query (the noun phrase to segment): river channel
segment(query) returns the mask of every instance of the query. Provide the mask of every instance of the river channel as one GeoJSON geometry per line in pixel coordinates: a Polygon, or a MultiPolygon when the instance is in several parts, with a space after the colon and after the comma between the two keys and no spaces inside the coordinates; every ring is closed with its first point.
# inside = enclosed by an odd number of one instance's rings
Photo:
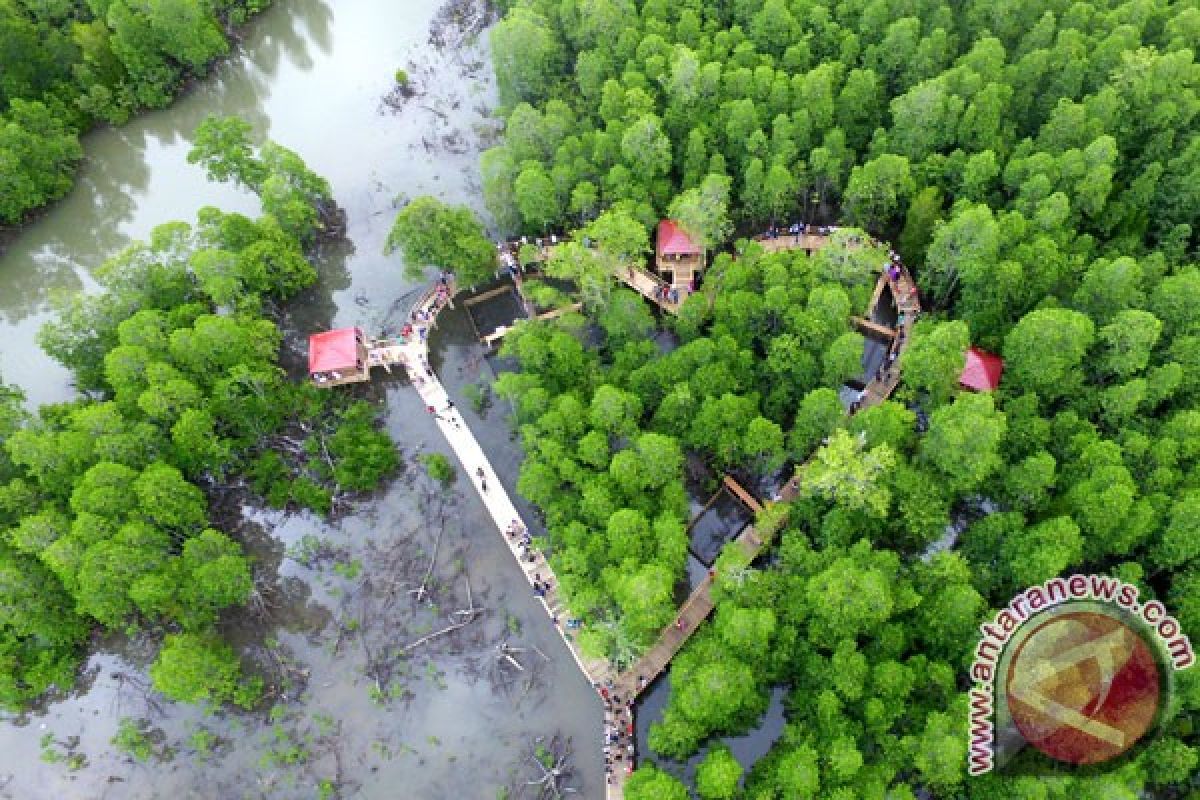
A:
{"type": "MultiPolygon", "coordinates": [[[[465,478],[450,492],[434,493],[412,458],[445,445],[410,386],[397,379],[371,387],[369,396],[386,408],[386,426],[405,455],[406,470],[394,483],[331,525],[309,516],[243,509],[240,534],[254,555],[267,604],[224,621],[225,633],[251,657],[275,667],[275,710],[239,713],[172,705],[146,690],[146,666],[153,657],[153,643],[113,637],[99,641],[76,690],[28,714],[0,718],[0,798],[302,798],[322,796],[321,781],[331,781],[340,797],[490,800],[538,775],[528,758],[539,736],[573,742],[573,780],[582,797],[602,796],[598,699],[575,667],[465,478]],[[465,591],[485,613],[476,625],[400,658],[385,687],[396,696],[382,700],[372,661],[445,624],[447,613],[466,604],[465,591]],[[110,744],[121,718],[133,719],[148,733],[154,752],[139,761],[110,744]],[[408,594],[433,560],[430,603],[408,594]],[[496,658],[501,642],[513,648],[520,670],[496,658]]],[[[23,388],[31,407],[72,397],[69,375],[36,347],[35,332],[50,316],[53,293],[89,291],[96,266],[161,222],[192,219],[203,205],[255,213],[257,199],[233,187],[210,184],[186,159],[193,129],[209,113],[241,115],[328,178],[348,219],[347,240],[321,254],[321,284],[294,305],[287,321],[289,347],[299,356],[305,333],[332,325],[359,324],[374,330],[391,321],[396,303],[417,287],[402,277],[399,259],[380,254],[399,197],[429,194],[479,207],[478,152],[495,133],[486,112],[496,100],[485,42],[451,25],[435,41],[429,36],[442,0],[282,0],[248,27],[236,53],[168,109],[85,137],[86,162],[72,194],[0,246],[0,377],[23,388]],[[413,75],[420,93],[397,110],[381,103],[399,66],[413,75]]],[[[453,390],[487,377],[470,334],[451,319],[432,339],[432,360],[453,390]]],[[[499,409],[475,415],[464,398],[459,404],[512,491],[519,454],[499,409]]]]}

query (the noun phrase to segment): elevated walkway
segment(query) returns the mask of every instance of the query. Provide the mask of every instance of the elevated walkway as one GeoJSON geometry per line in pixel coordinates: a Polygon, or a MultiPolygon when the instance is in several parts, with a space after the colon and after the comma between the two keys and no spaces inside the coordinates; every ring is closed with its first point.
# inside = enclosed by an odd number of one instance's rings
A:
{"type": "MultiPolygon", "coordinates": [[[[614,275],[620,282],[669,313],[676,314],[682,302],[686,297],[678,291],[672,296],[670,285],[660,277],[637,264],[628,264],[622,268],[615,270],[614,275]]],[[[562,242],[538,244],[537,261],[543,264],[551,259],[562,242]]],[[[517,249],[522,245],[519,241],[507,244],[510,250],[517,249]]],[[[508,269],[502,250],[498,260],[504,268],[508,269]]]]}
{"type": "MultiPolygon", "coordinates": [[[[582,309],[582,303],[576,303],[548,311],[531,318],[537,321],[543,321],[555,319],[569,313],[578,311],[582,309]]],[[[512,326],[502,326],[491,333],[480,337],[480,342],[490,349],[497,346],[508,333],[512,331],[512,326]]]]}
{"type": "Polygon", "coordinates": [[[623,284],[637,292],[646,299],[652,302],[668,313],[677,314],[685,296],[681,296],[680,290],[674,289],[661,278],[640,267],[630,265],[623,271],[619,270],[616,276],[623,284]]]}
{"type": "MultiPolygon", "coordinates": [[[[580,669],[610,705],[617,731],[632,729],[632,702],[668,665],[713,610],[712,588],[715,577],[710,571],[681,606],[674,622],[663,629],[656,641],[632,667],[618,674],[607,661],[584,657],[567,628],[566,611],[558,594],[558,581],[542,554],[531,549],[529,559],[522,554],[518,537],[504,534],[515,519],[525,526],[488,459],[457,410],[450,408],[447,393],[436,376],[428,377],[424,369],[428,355],[426,336],[428,328],[436,324],[436,315],[450,300],[433,290],[425,294],[411,313],[417,333],[399,347],[397,363],[403,364],[425,405],[436,412],[436,421],[513,556],[532,587],[535,573],[550,581],[553,588],[541,601],[580,669]]],[[[866,386],[857,406],[852,406],[850,413],[888,399],[900,380],[896,361],[910,342],[910,329],[921,310],[917,291],[909,272],[894,256],[881,274],[862,323],[872,320],[885,291],[890,291],[901,314],[890,345],[886,368],[866,386]]],[[[666,283],[638,267],[629,267],[620,277],[624,283],[671,313],[678,312],[678,303],[665,304],[658,299],[658,288],[666,283]]],[[[761,241],[768,250],[817,249],[827,245],[830,237],[788,234],[761,241]]],[[[625,783],[635,763],[631,749],[629,759],[619,762],[606,787],[606,800],[623,800],[625,783]]],[[[758,558],[766,543],[751,524],[734,541],[750,562],[758,558]]],[[[740,499],[758,512],[764,506],[728,475],[723,482],[740,499]]],[[[782,490],[777,502],[790,502],[796,498],[799,486],[794,478],[782,490]]],[[[630,737],[622,734],[617,747],[632,746],[630,737]]],[[[542,249],[543,259],[548,257],[549,247],[542,249]]]]}

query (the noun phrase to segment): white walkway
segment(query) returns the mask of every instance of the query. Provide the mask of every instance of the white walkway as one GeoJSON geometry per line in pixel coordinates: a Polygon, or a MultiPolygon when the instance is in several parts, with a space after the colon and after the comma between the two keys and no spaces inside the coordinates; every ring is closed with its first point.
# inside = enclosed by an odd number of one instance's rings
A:
{"type": "MultiPolygon", "coordinates": [[[[537,575],[553,587],[540,601],[585,677],[596,687],[612,686],[618,676],[606,660],[585,658],[566,629],[569,612],[560,602],[557,578],[539,551],[531,548],[534,558],[530,562],[523,557],[520,536],[507,535],[513,520],[519,521],[523,530],[528,530],[482,449],[457,408],[451,406],[447,392],[428,363],[427,334],[442,306],[435,296],[426,296],[418,309],[426,319],[414,323],[414,335],[402,348],[404,364],[412,383],[428,410],[432,408],[436,423],[458,459],[468,480],[472,483],[498,530],[531,586],[537,575]]],[[[629,708],[606,712],[604,736],[611,730],[621,730],[621,747],[632,738],[632,715],[629,708]]],[[[610,773],[606,772],[605,800],[623,800],[626,769],[632,762],[632,754],[610,773]]],[[[606,706],[608,688],[600,692],[606,706]]],[[[607,754],[608,744],[601,738],[607,754]]]]}
{"type": "MultiPolygon", "coordinates": [[[[569,612],[559,605],[558,581],[542,554],[535,547],[530,550],[534,555],[534,561],[523,560],[520,537],[505,534],[514,520],[520,521],[522,528],[528,530],[478,442],[457,409],[451,406],[446,390],[428,366],[428,350],[424,335],[416,335],[403,348],[406,369],[413,384],[428,410],[432,407],[436,423],[457,457],[467,478],[475,488],[497,528],[532,587],[536,575],[552,584],[552,590],[541,600],[580,668],[593,683],[601,683],[615,677],[606,660],[587,659],[579,651],[573,639],[568,637],[565,628],[569,612]]],[[[422,322],[417,331],[426,326],[422,322]]]]}

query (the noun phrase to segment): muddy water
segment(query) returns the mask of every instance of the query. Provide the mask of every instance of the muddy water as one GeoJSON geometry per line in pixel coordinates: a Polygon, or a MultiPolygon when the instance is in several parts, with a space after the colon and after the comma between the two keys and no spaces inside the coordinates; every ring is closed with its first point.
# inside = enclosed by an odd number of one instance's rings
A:
{"type": "MultiPolygon", "coordinates": [[[[240,533],[254,555],[264,603],[224,621],[226,633],[270,678],[273,713],[210,712],[164,702],[145,688],[154,643],[112,638],[99,642],[76,691],[28,715],[0,719],[0,798],[317,798],[323,780],[333,781],[342,797],[487,800],[540,774],[527,758],[536,737],[558,735],[573,742],[574,784],[585,798],[602,796],[598,701],[561,645],[466,480],[445,492],[435,492],[412,459],[444,444],[414,392],[401,380],[379,382],[364,395],[386,406],[387,427],[405,455],[406,471],[395,483],[330,526],[312,517],[244,509],[240,533]],[[154,753],[139,761],[110,745],[122,716],[141,721],[154,753]],[[470,605],[483,611],[465,628],[409,649],[418,639],[447,625],[452,612],[470,605]],[[496,658],[499,644],[508,643],[523,670],[496,658]],[[423,583],[428,591],[421,600],[409,592],[423,583]]],[[[35,347],[34,334],[48,316],[51,293],[88,291],[101,261],[164,220],[189,219],[205,204],[254,213],[257,200],[231,187],[214,186],[185,161],[192,129],[207,113],[240,114],[328,177],[349,221],[348,241],[328,248],[320,263],[321,284],[292,309],[288,342],[299,354],[305,333],[334,324],[360,324],[375,330],[394,319],[397,302],[416,287],[402,279],[398,260],[380,255],[397,196],[433,193],[454,202],[478,205],[477,151],[489,135],[485,109],[495,100],[486,50],[455,29],[441,49],[428,41],[440,0],[281,0],[248,30],[241,52],[168,110],[86,138],[87,161],[77,188],[67,199],[6,243],[0,261],[0,375],[26,390],[31,405],[70,398],[68,376],[35,347]],[[422,93],[397,111],[380,105],[396,67],[406,67],[422,93]]],[[[464,320],[449,320],[432,339],[433,359],[455,392],[486,370],[464,320]]],[[[499,407],[479,417],[462,396],[458,403],[503,472],[514,474],[519,455],[499,407]]]]}

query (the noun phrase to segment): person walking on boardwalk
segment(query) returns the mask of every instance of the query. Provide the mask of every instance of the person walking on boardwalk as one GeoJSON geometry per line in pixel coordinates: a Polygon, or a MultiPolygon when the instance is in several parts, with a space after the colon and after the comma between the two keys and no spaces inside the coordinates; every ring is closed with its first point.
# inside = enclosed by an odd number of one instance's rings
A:
{"type": "Polygon", "coordinates": [[[479,479],[482,492],[487,492],[487,485],[486,478],[484,470],[482,466],[481,466],[476,469],[476,474],[479,479]]]}

